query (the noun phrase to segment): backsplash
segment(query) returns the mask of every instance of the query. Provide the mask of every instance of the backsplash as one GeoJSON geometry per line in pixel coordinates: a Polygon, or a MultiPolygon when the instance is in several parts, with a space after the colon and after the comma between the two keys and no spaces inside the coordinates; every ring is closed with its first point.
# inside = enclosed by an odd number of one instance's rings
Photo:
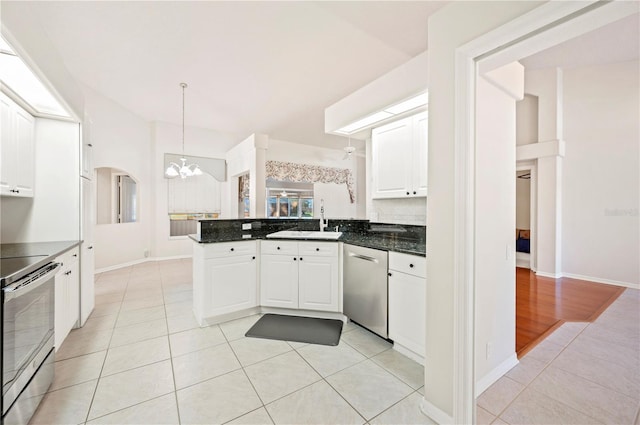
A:
{"type": "MultiPolygon", "coordinates": [[[[251,238],[263,238],[268,234],[283,230],[302,230],[315,231],[319,230],[319,219],[285,219],[261,218],[256,219],[210,220],[202,220],[198,222],[200,229],[199,238],[222,240],[239,235],[251,236],[251,238]],[[243,225],[250,225],[249,229],[243,229],[243,225]]],[[[424,243],[426,237],[425,226],[382,222],[371,222],[367,220],[356,220],[328,219],[328,230],[332,231],[337,227],[338,231],[356,234],[368,234],[391,239],[400,239],[424,243]]]]}
{"type": "Polygon", "coordinates": [[[369,217],[372,221],[388,223],[416,225],[426,226],[426,198],[422,197],[417,198],[380,199],[371,201],[369,217]]]}

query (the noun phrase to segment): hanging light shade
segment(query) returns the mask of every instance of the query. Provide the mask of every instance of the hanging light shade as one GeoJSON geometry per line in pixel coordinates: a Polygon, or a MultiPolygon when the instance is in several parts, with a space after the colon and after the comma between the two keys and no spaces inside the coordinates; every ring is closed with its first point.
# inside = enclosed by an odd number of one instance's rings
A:
{"type": "Polygon", "coordinates": [[[172,178],[179,177],[183,179],[194,176],[198,176],[204,174],[196,163],[188,164],[184,154],[185,132],[185,89],[188,85],[185,83],[180,83],[182,90],[182,152],[181,163],[180,165],[174,162],[171,162],[165,172],[165,177],[172,178]]]}

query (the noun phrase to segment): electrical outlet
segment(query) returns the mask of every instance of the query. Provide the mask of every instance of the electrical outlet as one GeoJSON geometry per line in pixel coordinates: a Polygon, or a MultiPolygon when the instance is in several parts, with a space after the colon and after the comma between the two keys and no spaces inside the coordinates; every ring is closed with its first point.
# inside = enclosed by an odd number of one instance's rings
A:
{"type": "Polygon", "coordinates": [[[149,250],[147,249],[145,249],[143,255],[144,253],[144,257],[147,258],[149,257],[149,250]]]}
{"type": "Polygon", "coordinates": [[[243,223],[242,226],[242,230],[251,230],[251,223],[243,223]]]}
{"type": "Polygon", "coordinates": [[[486,345],[486,359],[488,360],[492,357],[493,353],[493,346],[491,342],[488,342],[486,345]]]}

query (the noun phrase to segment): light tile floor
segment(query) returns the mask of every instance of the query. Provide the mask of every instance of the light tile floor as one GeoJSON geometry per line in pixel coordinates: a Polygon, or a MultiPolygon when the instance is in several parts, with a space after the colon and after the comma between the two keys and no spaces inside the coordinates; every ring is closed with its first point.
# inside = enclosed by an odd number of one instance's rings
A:
{"type": "Polygon", "coordinates": [[[243,337],[245,333],[258,319],[257,315],[205,328],[198,327],[192,313],[191,260],[175,260],[146,263],[96,275],[96,308],[83,328],[72,331],[56,354],[56,380],[32,419],[31,424],[214,424],[223,423],[248,424],[339,424],[393,424],[406,423],[425,424],[430,422],[419,410],[424,378],[423,367],[392,349],[390,344],[353,324],[345,324],[339,346],[331,347],[243,337]]]}
{"type": "Polygon", "coordinates": [[[563,325],[520,360],[520,363],[477,398],[477,424],[597,424],[640,424],[640,290],[627,289],[594,323],[569,322],[563,325]]]}
{"type": "MultiPolygon", "coordinates": [[[[55,381],[30,423],[35,424],[205,424],[222,423],[245,424],[427,424],[432,423],[419,410],[424,380],[423,367],[391,349],[390,344],[352,324],[345,325],[340,344],[334,347],[247,338],[243,335],[260,316],[254,316],[200,329],[192,314],[191,263],[190,259],[146,263],[96,275],[96,307],[84,328],[73,330],[57,353],[55,381]]],[[[570,423],[640,424],[637,419],[640,394],[640,291],[627,290],[595,323],[566,323],[526,356],[516,366],[478,398],[477,424],[570,423]]]]}

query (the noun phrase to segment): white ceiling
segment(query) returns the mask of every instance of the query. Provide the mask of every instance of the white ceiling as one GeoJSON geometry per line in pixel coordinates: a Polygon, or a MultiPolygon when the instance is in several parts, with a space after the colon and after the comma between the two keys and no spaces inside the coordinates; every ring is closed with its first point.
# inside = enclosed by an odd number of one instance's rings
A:
{"type": "MultiPolygon", "coordinates": [[[[71,74],[83,84],[104,95],[148,121],[181,122],[181,81],[189,83],[186,93],[186,125],[229,132],[238,142],[253,133],[264,133],[275,139],[339,148],[346,144],[343,137],[324,134],[324,108],[427,49],[427,18],[447,2],[423,1],[249,2],[227,1],[120,1],[38,2],[21,1],[12,5],[22,8],[33,24],[43,27],[71,74]]],[[[639,50],[638,14],[622,20],[522,60],[526,68],[565,67],[637,59],[639,50]]],[[[359,149],[364,144],[353,141],[359,149]]]]}
{"type": "Polygon", "coordinates": [[[148,121],[181,122],[181,82],[186,82],[186,125],[212,129],[236,135],[238,142],[253,133],[267,133],[271,138],[332,147],[344,147],[345,138],[324,134],[324,108],[422,52],[427,48],[427,18],[444,2],[211,2],[20,2],[35,24],[43,27],[71,74],[83,84],[106,96],[148,121]]]}

